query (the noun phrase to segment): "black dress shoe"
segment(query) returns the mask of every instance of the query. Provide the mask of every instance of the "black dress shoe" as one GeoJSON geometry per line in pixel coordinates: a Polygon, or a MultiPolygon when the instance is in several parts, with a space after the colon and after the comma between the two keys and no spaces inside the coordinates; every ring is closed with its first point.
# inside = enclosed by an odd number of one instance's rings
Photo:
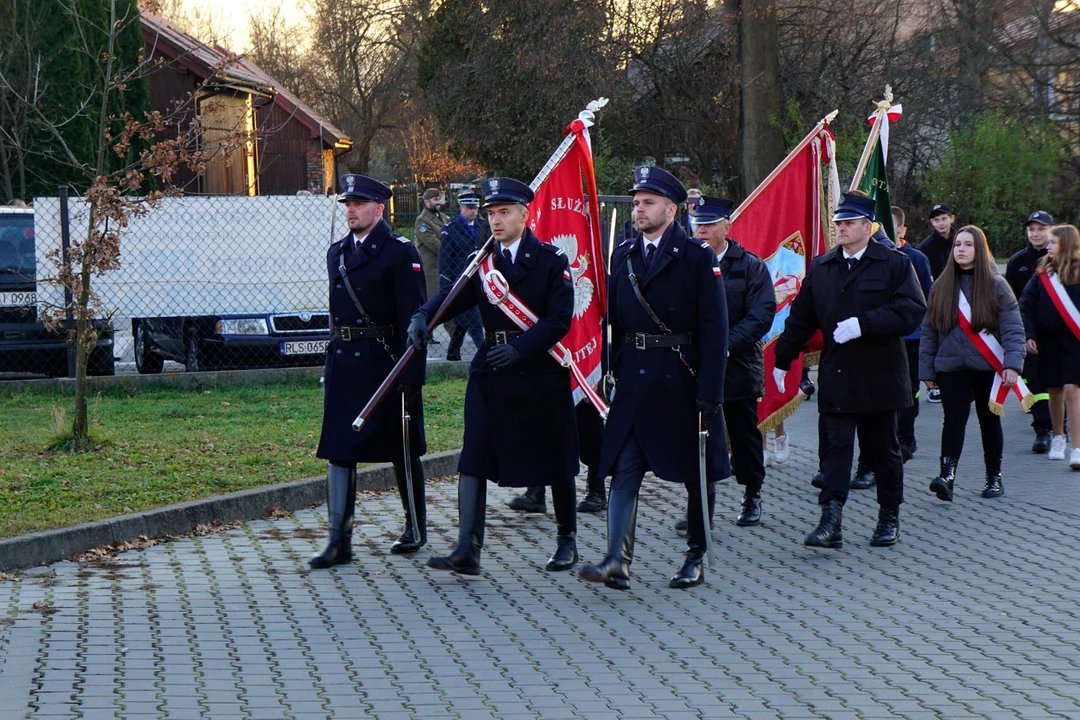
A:
{"type": "Polygon", "coordinates": [[[821,506],[822,510],[821,518],[816,529],[808,535],[804,542],[805,546],[838,549],[843,546],[842,527],[842,503],[838,500],[830,500],[821,506]]]}
{"type": "Polygon", "coordinates": [[[987,499],[1001,497],[1003,494],[1003,489],[1002,478],[1000,472],[987,471],[986,484],[980,496],[987,499]]]}
{"type": "Polygon", "coordinates": [[[538,487],[530,487],[522,494],[511,499],[508,504],[509,508],[518,511],[533,513],[547,513],[544,485],[538,487]]]}
{"type": "Polygon", "coordinates": [[[761,501],[759,492],[755,492],[745,491],[744,498],[741,511],[737,519],[736,524],[743,527],[752,526],[759,524],[761,517],[761,501]]]}
{"type": "Polygon", "coordinates": [[[814,488],[820,489],[824,489],[824,482],[823,473],[819,472],[812,477],[811,484],[814,488]]]}
{"type": "Polygon", "coordinates": [[[669,581],[669,587],[676,589],[685,589],[702,584],[704,579],[703,562],[704,553],[699,549],[693,549],[687,552],[683,565],[669,581]]]}
{"type": "Polygon", "coordinates": [[[688,530],[688,519],[684,516],[675,522],[674,528],[677,534],[681,536],[685,536],[688,530]]]}
{"type": "Polygon", "coordinates": [[[473,576],[481,574],[480,559],[480,551],[472,552],[456,549],[448,556],[432,556],[427,561],[427,565],[433,569],[456,572],[460,574],[473,576]]]}
{"type": "Polygon", "coordinates": [[[862,490],[872,488],[876,483],[876,478],[873,472],[866,468],[858,467],[850,485],[851,489],[862,490]]]}
{"type": "Polygon", "coordinates": [[[576,564],[579,558],[576,546],[576,541],[572,539],[568,540],[560,538],[555,552],[549,559],[545,569],[552,572],[569,570],[576,564]]]}
{"type": "Polygon", "coordinates": [[[874,547],[886,547],[895,545],[899,537],[899,530],[898,507],[893,507],[889,508],[881,507],[879,510],[878,522],[870,543],[874,547]]]}
{"type": "Polygon", "coordinates": [[[324,569],[338,565],[351,563],[353,559],[353,554],[351,548],[351,543],[347,541],[330,542],[321,554],[309,559],[309,566],[313,569],[324,569]]]}
{"type": "Polygon", "coordinates": [[[595,513],[599,512],[607,507],[607,501],[604,478],[596,478],[594,471],[590,469],[587,481],[587,492],[584,498],[577,506],[577,511],[587,513],[595,513]]]}
{"type": "Polygon", "coordinates": [[[1040,454],[1044,454],[1048,453],[1051,445],[1052,436],[1051,432],[1043,431],[1037,433],[1032,448],[1032,453],[1040,454]]]}
{"type": "Polygon", "coordinates": [[[815,392],[816,388],[808,377],[800,382],[799,390],[809,399],[815,392]]]}

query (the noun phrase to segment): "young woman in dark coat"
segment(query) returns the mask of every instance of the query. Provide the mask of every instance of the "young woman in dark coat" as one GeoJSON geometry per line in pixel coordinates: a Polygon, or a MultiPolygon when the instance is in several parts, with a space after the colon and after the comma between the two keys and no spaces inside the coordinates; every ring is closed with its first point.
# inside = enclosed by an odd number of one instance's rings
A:
{"type": "Polygon", "coordinates": [[[981,432],[987,480],[981,497],[994,498],[1003,495],[1001,472],[1003,437],[1000,417],[990,409],[990,396],[996,372],[961,327],[959,321],[959,295],[962,291],[971,309],[971,326],[975,333],[986,331],[996,337],[1004,350],[1003,383],[1010,388],[1017,383],[1025,355],[1024,329],[1015,297],[1007,282],[998,273],[984,233],[978,227],[969,225],[960,229],[954,238],[952,252],[943,271],[933,284],[923,325],[920,346],[920,377],[930,389],[940,388],[944,417],[941,439],[941,472],[929,485],[940,500],[952,501],[957,464],[962,451],[967,421],[974,401],[981,432]]]}

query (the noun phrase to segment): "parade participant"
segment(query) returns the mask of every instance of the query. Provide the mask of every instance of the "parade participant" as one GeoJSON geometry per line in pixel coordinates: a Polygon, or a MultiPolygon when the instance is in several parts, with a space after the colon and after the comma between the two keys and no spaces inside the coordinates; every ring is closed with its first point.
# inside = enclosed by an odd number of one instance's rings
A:
{"type": "Polygon", "coordinates": [[[695,232],[695,217],[697,209],[697,203],[702,194],[701,190],[697,188],[692,188],[687,190],[687,198],[685,204],[685,211],[682,216],[681,220],[684,230],[689,237],[693,237],[695,232]]]}
{"type": "MultiPolygon", "coordinates": [[[[932,208],[929,217],[933,231],[921,241],[917,248],[929,259],[932,277],[936,279],[943,271],[951,254],[955,232],[953,226],[955,222],[955,215],[945,203],[935,203],[932,208]]],[[[936,388],[928,389],[928,401],[932,403],[940,403],[940,391],[936,388]]]]}
{"type": "MultiPolygon", "coordinates": [[[[761,517],[761,490],[765,474],[761,449],[764,438],[758,428],[758,399],[764,396],[764,358],[761,340],[772,325],[776,304],[770,272],[762,260],[728,236],[732,223],[730,218],[736,204],[731,200],[702,196],[696,202],[695,222],[696,226],[695,238],[708,244],[717,255],[723,278],[728,322],[728,350],[722,411],[730,445],[733,470],[736,480],[744,489],[742,506],[735,523],[740,526],[758,525],[761,517]]],[[[715,488],[711,483],[708,489],[711,509],[714,502],[715,488]]],[[[786,435],[778,429],[777,446],[783,437],[786,451],[786,435]]],[[[685,529],[686,520],[680,522],[685,529]]]]}
{"type": "Polygon", "coordinates": [[[891,546],[899,539],[899,507],[903,500],[903,467],[897,435],[897,411],[912,401],[903,338],[919,326],[926,304],[907,257],[871,240],[874,217],[874,201],[849,194],[838,207],[833,219],[837,233],[837,247],[813,260],[775,349],[774,382],[783,391],[785,375],[817,330],[822,330],[823,342],[819,372],[819,427],[824,487],[818,498],[822,509],[819,525],[804,541],[810,547],[842,548],[842,512],[850,486],[855,433],[861,446],[875,448],[870,462],[877,479],[878,520],[870,545],[891,546]]]}
{"type": "Polygon", "coordinates": [[[385,402],[359,433],[352,431],[352,421],[375,392],[407,346],[406,329],[409,319],[426,298],[424,278],[417,249],[404,237],[395,236],[383,217],[385,203],[392,193],[390,188],[373,178],[352,174],[342,176],[340,202],[344,203],[350,234],[331,245],[326,256],[330,283],[329,308],[332,321],[324,378],[324,413],[317,456],[329,462],[327,477],[330,540],[323,552],[309,561],[312,568],[323,568],[352,561],[351,538],[356,495],[356,463],[392,462],[406,520],[404,531],[390,549],[395,554],[413,553],[426,543],[424,475],[420,457],[426,452],[420,389],[424,380],[424,355],[420,355],[404,373],[399,386],[412,418],[409,448],[412,480],[412,498],[418,522],[413,526],[405,462],[400,400],[385,402]]]}
{"type": "Polygon", "coordinates": [[[968,225],[955,234],[953,252],[942,274],[937,277],[930,295],[920,343],[920,377],[928,387],[940,387],[944,417],[941,439],[940,474],[930,483],[930,489],[943,501],[952,501],[956,470],[963,446],[967,421],[974,401],[981,432],[986,475],[982,498],[994,498],[1003,495],[1001,471],[1003,440],[1000,417],[990,409],[991,391],[997,373],[982,349],[984,343],[976,335],[984,332],[994,337],[1003,350],[1003,384],[1009,388],[1016,384],[1024,361],[1024,330],[1016,299],[1004,278],[998,275],[994,259],[982,229],[968,225]]]}
{"type": "MultiPolygon", "coordinates": [[[[416,246],[420,254],[423,271],[425,277],[427,296],[432,297],[440,291],[438,262],[441,231],[448,219],[442,211],[445,205],[445,195],[439,188],[429,188],[424,191],[421,201],[423,208],[414,223],[414,237],[416,246]]],[[[453,333],[453,322],[443,324],[448,333],[453,333]]]]}
{"type": "MultiPolygon", "coordinates": [[[[1028,283],[1020,302],[1027,340],[1027,352],[1036,360],[1038,376],[1049,390],[1049,409],[1052,420],[1053,439],[1048,458],[1052,460],[1065,459],[1065,410],[1073,421],[1080,417],[1080,316],[1076,306],[1080,299],[1080,235],[1073,225],[1058,225],[1050,230],[1045,256],[1039,261],[1037,273],[1028,283]]],[[[1075,470],[1080,469],[1080,433],[1072,432],[1069,466],[1075,470]]]]}
{"type": "MultiPolygon", "coordinates": [[[[488,235],[486,223],[478,217],[479,213],[480,196],[471,190],[458,193],[459,215],[444,225],[441,232],[438,253],[439,292],[447,292],[465,269],[471,256],[487,239],[488,235]]],[[[474,308],[459,315],[453,324],[445,359],[460,362],[462,346],[467,333],[478,350],[483,341],[483,330],[478,310],[474,308]]]]}
{"type": "MultiPolygon", "coordinates": [[[[567,258],[557,246],[542,242],[527,228],[528,204],[535,197],[528,185],[510,178],[500,177],[485,179],[482,192],[491,232],[497,244],[448,310],[449,317],[478,306],[485,331],[484,343],[472,360],[466,392],[464,441],[458,468],[459,535],[457,545],[450,555],[428,559],[429,567],[471,575],[481,574],[480,557],[484,539],[487,485],[489,479],[506,488],[551,484],[557,529],[557,547],[547,564],[548,571],[568,570],[577,562],[575,476],[578,469],[577,431],[568,371],[547,353],[567,334],[573,314],[574,294],[567,258]],[[535,316],[535,322],[524,331],[510,316],[535,316]]],[[[441,294],[427,302],[413,317],[409,327],[409,339],[420,348],[426,343],[428,318],[435,313],[445,298],[441,294]]]]}
{"type": "Polygon", "coordinates": [[[688,238],[676,220],[679,204],[686,200],[686,191],[675,177],[658,167],[637,167],[631,191],[638,237],[623,242],[612,254],[608,289],[612,366],[617,385],[603,437],[599,474],[612,476],[608,506],[608,551],[601,564],[582,568],[582,578],[622,590],[629,589],[629,568],[633,560],[639,487],[648,470],[664,480],[686,484],[689,497],[688,549],[682,566],[668,583],[673,588],[689,588],[704,580],[703,559],[707,547],[698,448],[699,418],[709,430],[705,479],[711,483],[730,474],[722,421],[717,418],[722,400],[727,350],[727,308],[716,254],[709,246],[688,238]]]}
{"type": "MultiPolygon", "coordinates": [[[[1049,228],[1054,224],[1051,215],[1043,211],[1034,211],[1028,217],[1025,225],[1028,244],[1025,248],[1010,257],[1006,268],[1005,277],[1016,297],[1021,298],[1041,259],[1046,256],[1049,237],[1049,228]]],[[[1046,387],[1038,371],[1040,360],[1035,353],[1028,352],[1022,376],[1037,400],[1031,409],[1032,425],[1035,435],[1032,452],[1040,454],[1050,451],[1053,431],[1046,387]]]]}

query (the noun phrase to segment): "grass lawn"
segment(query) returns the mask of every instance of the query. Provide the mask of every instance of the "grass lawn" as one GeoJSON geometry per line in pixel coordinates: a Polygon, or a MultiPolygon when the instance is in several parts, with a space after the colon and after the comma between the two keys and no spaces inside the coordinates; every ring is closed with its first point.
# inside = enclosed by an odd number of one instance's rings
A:
{"type": "MultiPolygon", "coordinates": [[[[314,379],[301,382],[225,387],[216,390],[116,389],[96,394],[90,401],[92,433],[101,444],[95,451],[80,453],[55,452],[47,449],[61,427],[71,422],[61,418],[73,405],[73,396],[51,391],[5,392],[0,384],[0,537],[8,537],[321,474],[325,472],[325,462],[315,458],[322,413],[322,391],[314,379]]],[[[429,453],[461,447],[465,380],[457,379],[430,380],[424,391],[429,453]]]]}

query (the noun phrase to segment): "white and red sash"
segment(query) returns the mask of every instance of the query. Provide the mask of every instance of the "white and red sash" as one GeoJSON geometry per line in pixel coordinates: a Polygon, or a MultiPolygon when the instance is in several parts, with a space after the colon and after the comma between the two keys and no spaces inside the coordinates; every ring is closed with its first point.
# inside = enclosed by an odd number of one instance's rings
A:
{"type": "Polygon", "coordinates": [[[1018,378],[1016,385],[1008,387],[1003,384],[1004,363],[1004,351],[1000,343],[994,335],[984,330],[978,333],[974,332],[971,322],[972,311],[969,302],[961,290],[958,303],[959,311],[959,326],[975,347],[996,373],[988,401],[991,411],[998,415],[1004,415],[1003,405],[1010,393],[1015,393],[1026,413],[1034,403],[1035,398],[1022,379],[1018,378]]]}
{"type": "Polygon", "coordinates": [[[1075,337],[1080,341],[1080,313],[1068,294],[1057,273],[1038,272],[1038,274],[1043,285],[1058,312],[1075,337]]]}
{"type": "MultiPolygon", "coordinates": [[[[481,283],[486,297],[491,304],[498,308],[524,332],[535,326],[539,318],[525,303],[510,290],[509,285],[502,273],[494,268],[494,254],[488,254],[480,263],[481,283]]],[[[608,415],[608,408],[573,360],[572,353],[561,341],[547,351],[561,365],[569,369],[589,400],[594,406],[602,418],[606,419],[608,415]]]]}

